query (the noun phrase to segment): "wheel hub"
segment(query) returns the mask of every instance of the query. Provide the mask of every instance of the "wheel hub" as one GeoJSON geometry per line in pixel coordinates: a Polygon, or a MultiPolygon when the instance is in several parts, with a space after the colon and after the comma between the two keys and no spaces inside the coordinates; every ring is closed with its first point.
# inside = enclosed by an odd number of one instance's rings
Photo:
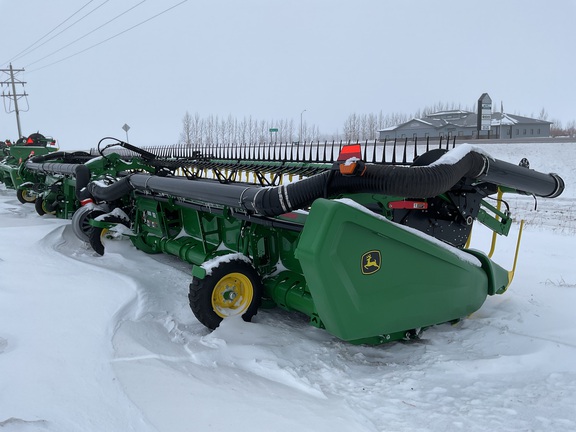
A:
{"type": "Polygon", "coordinates": [[[214,289],[212,297],[212,306],[215,312],[223,318],[243,314],[248,308],[252,301],[253,295],[253,286],[249,278],[243,274],[239,273],[230,273],[219,280],[214,289]]]}

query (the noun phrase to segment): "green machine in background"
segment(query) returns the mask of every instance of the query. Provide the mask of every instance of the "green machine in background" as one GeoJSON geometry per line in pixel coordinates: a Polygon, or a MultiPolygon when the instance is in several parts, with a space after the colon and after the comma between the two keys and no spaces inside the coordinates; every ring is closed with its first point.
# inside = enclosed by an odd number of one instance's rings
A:
{"type": "Polygon", "coordinates": [[[91,228],[87,223],[87,218],[106,213],[109,209],[108,205],[104,204],[95,208],[93,205],[82,207],[83,191],[89,181],[97,181],[105,183],[110,183],[130,173],[139,172],[156,172],[156,168],[148,162],[156,157],[145,150],[120,142],[116,142],[107,148],[118,145],[128,146],[135,155],[124,157],[114,152],[105,153],[99,148],[98,154],[93,154],[85,151],[65,152],[58,152],[30,157],[19,166],[19,175],[22,181],[20,188],[26,188],[29,195],[35,197],[35,207],[38,215],[52,214],[65,219],[73,218],[73,225],[76,235],[87,241],[87,230],[91,228]]]}
{"type": "MultiPolygon", "coordinates": [[[[342,147],[338,160],[320,165],[301,161],[281,162],[284,175],[308,168],[311,175],[301,180],[283,184],[278,173],[259,184],[234,181],[223,173],[232,163],[200,150],[195,155],[197,169],[213,169],[213,177],[131,174],[107,186],[91,181],[85,189],[95,203],[107,203],[111,211],[90,219],[89,243],[100,255],[105,252],[105,239],[115,231],[129,236],[134,245],[146,253],[167,253],[193,265],[189,297],[191,309],[200,322],[213,329],[227,316],[240,315],[249,322],[260,307],[278,307],[308,315],[310,323],[347,342],[375,344],[417,336],[425,327],[460,319],[479,309],[489,295],[504,293],[514,275],[491,260],[487,254],[466,248],[474,221],[479,221],[498,234],[507,235],[512,221],[511,213],[488,204],[487,197],[502,202],[502,191],[551,198],[561,195],[565,184],[557,174],[547,174],[494,159],[466,144],[455,148],[430,150],[417,157],[412,164],[368,163],[360,145],[342,147]]],[[[263,178],[266,169],[278,169],[271,161],[238,159],[238,164],[259,172],[253,178],[263,178]]]]}
{"type": "Polygon", "coordinates": [[[21,203],[33,203],[37,196],[29,189],[22,184],[27,182],[21,177],[20,168],[25,161],[32,157],[44,155],[58,151],[55,140],[39,133],[35,133],[26,138],[22,138],[13,144],[8,141],[2,143],[0,147],[0,182],[5,184],[7,188],[16,189],[17,197],[21,203]]]}

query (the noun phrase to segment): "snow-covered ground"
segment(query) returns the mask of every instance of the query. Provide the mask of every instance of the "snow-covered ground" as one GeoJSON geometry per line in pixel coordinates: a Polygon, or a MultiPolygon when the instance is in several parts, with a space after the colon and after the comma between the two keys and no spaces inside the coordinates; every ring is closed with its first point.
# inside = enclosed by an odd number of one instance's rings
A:
{"type": "MultiPolygon", "coordinates": [[[[232,318],[211,333],[196,321],[187,304],[187,289],[191,279],[189,267],[168,256],[149,256],[135,249],[128,240],[108,243],[106,256],[98,257],[74,236],[68,221],[38,216],[31,205],[20,205],[13,192],[0,186],[0,432],[25,431],[75,432],[180,431],[371,431],[576,431],[576,277],[575,254],[576,144],[489,144],[482,146],[491,156],[514,163],[527,156],[535,170],[559,173],[566,182],[566,192],[556,200],[539,199],[537,212],[532,198],[508,199],[519,217],[527,218],[515,280],[506,294],[489,298],[480,310],[456,325],[442,324],[423,332],[421,340],[372,347],[348,345],[309,325],[303,317],[278,310],[261,310],[251,324],[232,318]]],[[[510,269],[517,230],[500,240],[494,259],[510,269]]],[[[487,250],[488,232],[475,227],[473,246],[487,250]]]]}

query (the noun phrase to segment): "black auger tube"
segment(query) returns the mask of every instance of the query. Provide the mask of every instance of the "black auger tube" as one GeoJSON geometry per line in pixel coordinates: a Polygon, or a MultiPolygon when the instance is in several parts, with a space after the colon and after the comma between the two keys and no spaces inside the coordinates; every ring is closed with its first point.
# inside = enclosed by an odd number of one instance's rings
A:
{"type": "Polygon", "coordinates": [[[493,159],[487,159],[488,163],[484,174],[476,180],[492,183],[515,189],[520,193],[531,194],[542,197],[549,198],[554,198],[558,196],[563,192],[565,185],[563,180],[559,175],[554,173],[546,174],[524,167],[493,159]]]}
{"type": "Polygon", "coordinates": [[[243,204],[243,197],[246,192],[253,189],[258,190],[262,189],[256,186],[241,184],[222,184],[214,180],[210,180],[192,181],[185,178],[163,177],[140,174],[135,174],[129,177],[129,181],[133,188],[140,191],[149,191],[200,201],[204,203],[210,203],[237,208],[246,208],[243,204]]]}
{"type": "Polygon", "coordinates": [[[82,199],[81,194],[82,189],[86,187],[90,181],[91,174],[89,168],[82,164],[51,163],[37,163],[30,160],[24,164],[27,170],[48,174],[57,174],[74,176],[76,180],[75,189],[75,195],[80,200],[82,199]]]}
{"type": "Polygon", "coordinates": [[[75,175],[77,167],[84,166],[83,164],[54,163],[36,163],[28,160],[25,164],[26,169],[37,172],[47,174],[75,175]]]}

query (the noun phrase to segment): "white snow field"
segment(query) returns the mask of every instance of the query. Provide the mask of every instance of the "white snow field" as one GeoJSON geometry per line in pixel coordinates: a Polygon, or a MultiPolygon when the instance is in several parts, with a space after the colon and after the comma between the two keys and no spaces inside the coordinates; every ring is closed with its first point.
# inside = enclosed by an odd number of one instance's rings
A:
{"type": "MultiPolygon", "coordinates": [[[[0,186],[0,432],[41,431],[59,432],[300,431],[329,432],[420,431],[444,432],[453,431],[576,431],[576,238],[575,189],[576,143],[556,144],[486,144],[481,147],[492,156],[515,164],[526,156],[535,170],[559,173],[567,183],[564,195],[554,200],[537,199],[537,212],[532,197],[508,198],[515,215],[527,219],[515,279],[506,294],[488,298],[480,310],[455,325],[443,324],[424,331],[420,340],[376,346],[355,346],[338,340],[326,332],[308,325],[305,317],[277,309],[260,311],[251,324],[231,318],[211,333],[197,321],[188,307],[187,290],[191,279],[190,266],[165,255],[151,256],[135,249],[129,241],[108,242],[106,254],[101,258],[73,236],[70,221],[38,216],[31,205],[20,205],[13,191],[0,186]]],[[[509,237],[500,239],[494,259],[506,268],[511,268],[517,232],[515,227],[509,237]]],[[[488,250],[489,231],[475,227],[472,246],[488,250]]]]}

